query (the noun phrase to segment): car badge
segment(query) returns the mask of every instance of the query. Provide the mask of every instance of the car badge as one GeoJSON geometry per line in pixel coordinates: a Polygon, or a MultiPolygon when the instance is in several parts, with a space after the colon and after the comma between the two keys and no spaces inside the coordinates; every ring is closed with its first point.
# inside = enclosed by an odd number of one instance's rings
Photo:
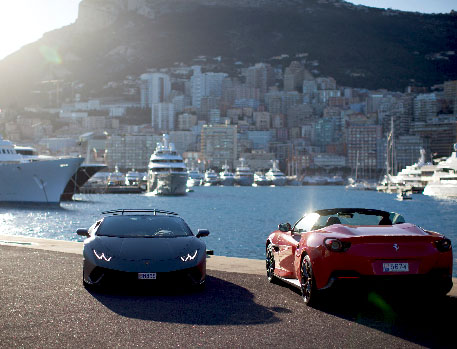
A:
{"type": "Polygon", "coordinates": [[[149,261],[145,261],[145,265],[149,265],[151,263],[149,261]]]}
{"type": "Polygon", "coordinates": [[[397,252],[399,249],[399,248],[398,244],[394,244],[393,247],[397,252]]]}

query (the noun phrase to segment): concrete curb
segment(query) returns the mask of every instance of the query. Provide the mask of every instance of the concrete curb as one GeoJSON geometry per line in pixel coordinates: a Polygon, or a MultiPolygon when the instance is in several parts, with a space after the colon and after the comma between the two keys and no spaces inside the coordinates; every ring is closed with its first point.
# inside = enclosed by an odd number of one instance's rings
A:
{"type": "MultiPolygon", "coordinates": [[[[12,235],[0,235],[0,245],[23,247],[51,251],[76,254],[81,255],[83,246],[82,242],[77,242],[58,240],[12,235]]],[[[255,275],[265,275],[265,260],[260,260],[210,255],[207,260],[207,269],[210,270],[232,272],[255,275]]],[[[457,297],[457,278],[453,278],[454,288],[447,294],[454,297],[457,297]]]]}

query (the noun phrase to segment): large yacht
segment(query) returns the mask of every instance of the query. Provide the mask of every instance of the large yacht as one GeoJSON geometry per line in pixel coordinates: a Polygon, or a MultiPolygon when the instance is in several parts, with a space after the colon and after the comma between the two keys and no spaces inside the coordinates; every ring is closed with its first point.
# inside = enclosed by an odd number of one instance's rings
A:
{"type": "Polygon", "coordinates": [[[151,192],[157,195],[182,195],[186,194],[188,173],[187,175],[187,169],[182,157],[176,152],[174,144],[169,142],[169,136],[164,133],[162,143],[158,143],[155,151],[151,156],[148,168],[148,192],[151,192]]]}
{"type": "Polygon", "coordinates": [[[278,160],[273,160],[272,163],[272,167],[265,175],[265,176],[269,182],[270,181],[272,185],[279,186],[283,186],[287,183],[287,178],[283,172],[279,170],[278,165],[278,160]]]}
{"type": "Polygon", "coordinates": [[[230,170],[230,169],[226,162],[224,166],[222,166],[223,171],[219,173],[219,176],[221,185],[226,186],[233,186],[235,182],[235,178],[233,173],[230,170]]]}
{"type": "Polygon", "coordinates": [[[16,151],[12,142],[5,140],[0,135],[0,202],[17,203],[59,204],[65,187],[77,170],[85,159],[81,157],[51,157],[47,158],[33,157],[27,158],[23,156],[16,151]]]}
{"type": "Polygon", "coordinates": [[[240,166],[237,167],[235,173],[235,182],[237,185],[244,186],[251,186],[254,182],[254,174],[250,168],[246,165],[245,160],[244,158],[240,158],[240,166]]]}
{"type": "Polygon", "coordinates": [[[425,195],[441,197],[457,197],[457,144],[454,144],[454,152],[452,152],[451,156],[445,160],[440,162],[436,167],[433,175],[429,183],[425,187],[423,193],[425,195]]]}
{"type": "MultiPolygon", "coordinates": [[[[107,168],[107,166],[103,164],[90,164],[84,163],[79,166],[77,171],[72,176],[65,187],[63,192],[61,196],[61,201],[73,201],[73,194],[81,193],[81,189],[89,180],[93,176],[98,172],[107,168]]],[[[26,146],[22,146],[14,145],[15,151],[19,154],[25,159],[31,161],[55,159],[56,158],[51,156],[45,155],[40,155],[34,147],[26,146]]]]}

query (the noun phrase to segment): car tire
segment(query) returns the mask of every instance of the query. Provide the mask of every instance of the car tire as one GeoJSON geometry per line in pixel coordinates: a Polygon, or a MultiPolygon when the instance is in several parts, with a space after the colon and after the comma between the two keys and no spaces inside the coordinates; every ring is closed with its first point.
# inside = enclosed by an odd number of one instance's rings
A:
{"type": "Polygon", "coordinates": [[[266,266],[267,278],[270,283],[275,283],[277,279],[274,273],[275,267],[275,262],[273,248],[272,244],[269,244],[266,250],[266,266]]]}
{"type": "Polygon", "coordinates": [[[318,293],[315,283],[314,273],[313,273],[311,261],[309,256],[305,255],[302,260],[300,268],[300,285],[302,296],[304,301],[307,305],[312,306],[317,303],[318,293]]]}

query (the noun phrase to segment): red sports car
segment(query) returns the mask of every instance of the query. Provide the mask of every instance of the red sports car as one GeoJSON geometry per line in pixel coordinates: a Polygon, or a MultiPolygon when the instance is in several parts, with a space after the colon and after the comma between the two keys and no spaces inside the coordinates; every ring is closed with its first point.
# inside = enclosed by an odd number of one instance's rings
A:
{"type": "Polygon", "coordinates": [[[305,215],[297,221],[293,227],[288,223],[280,224],[277,230],[270,234],[266,243],[266,263],[267,275],[270,282],[280,279],[300,288],[306,305],[315,303],[320,291],[331,287],[344,281],[380,281],[384,284],[391,282],[395,285],[403,281],[409,286],[419,282],[430,293],[446,295],[452,287],[452,265],[453,261],[451,241],[438,233],[424,230],[416,225],[407,223],[400,214],[371,209],[349,208],[336,208],[316,211],[305,215]]]}

